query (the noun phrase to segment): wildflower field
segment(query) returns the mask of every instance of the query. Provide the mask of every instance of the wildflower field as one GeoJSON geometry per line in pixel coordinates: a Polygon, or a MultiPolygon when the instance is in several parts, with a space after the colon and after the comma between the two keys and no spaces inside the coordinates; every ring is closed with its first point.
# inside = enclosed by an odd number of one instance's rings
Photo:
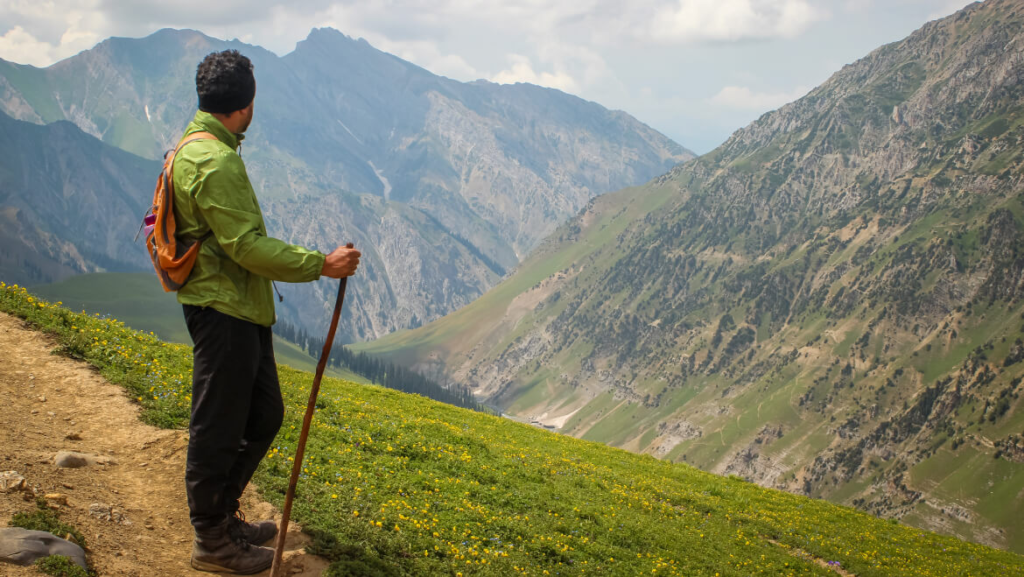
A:
{"type": "MultiPolygon", "coordinates": [[[[666,462],[374,386],[325,378],[293,514],[315,537],[312,550],[333,560],[329,575],[838,575],[1024,576],[1024,557],[874,518],[854,510],[706,473],[686,465],[666,462]]],[[[36,299],[21,287],[0,283],[0,310],[21,317],[57,338],[62,353],[93,363],[109,381],[122,385],[143,408],[143,420],[164,427],[185,427],[190,403],[191,357],[189,346],[163,343],[154,336],[130,330],[116,320],[82,314],[36,299]]],[[[255,479],[265,498],[281,506],[312,374],[279,367],[288,414],[281,433],[255,479]]]]}

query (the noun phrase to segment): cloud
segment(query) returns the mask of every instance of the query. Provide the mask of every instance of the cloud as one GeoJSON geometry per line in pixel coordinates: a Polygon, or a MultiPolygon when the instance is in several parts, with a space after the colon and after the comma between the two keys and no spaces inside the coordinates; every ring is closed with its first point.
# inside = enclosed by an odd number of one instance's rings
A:
{"type": "Polygon", "coordinates": [[[800,98],[810,90],[805,87],[798,87],[789,92],[757,92],[745,86],[730,86],[724,87],[714,96],[709,100],[714,104],[722,107],[742,110],[763,112],[774,109],[800,98]]]}
{"type": "Polygon", "coordinates": [[[755,39],[788,38],[796,37],[815,22],[827,18],[827,13],[806,0],[678,0],[675,5],[659,11],[651,24],[650,33],[655,40],[665,43],[679,43],[709,41],[732,42],[755,39]]]}
{"type": "Polygon", "coordinates": [[[105,37],[102,33],[105,26],[105,18],[102,11],[97,10],[97,0],[3,0],[0,4],[0,22],[13,24],[9,29],[0,24],[0,58],[11,61],[39,66],[46,66],[90,47],[105,37]]]}
{"type": "Polygon", "coordinates": [[[55,49],[51,44],[37,40],[36,38],[19,26],[17,26],[0,37],[0,58],[11,61],[38,66],[45,66],[54,60],[52,53],[55,49]]]}
{"type": "Polygon", "coordinates": [[[0,37],[0,58],[17,63],[33,65],[39,67],[45,67],[56,61],[68,57],[93,46],[102,39],[96,34],[73,27],[67,28],[56,42],[52,43],[41,40],[20,26],[15,26],[0,37]]]}
{"type": "Polygon", "coordinates": [[[564,72],[535,72],[529,57],[519,54],[512,54],[508,56],[510,67],[492,76],[491,81],[501,84],[511,84],[519,82],[530,83],[557,89],[572,93],[578,92],[579,84],[573,77],[564,72]]]}

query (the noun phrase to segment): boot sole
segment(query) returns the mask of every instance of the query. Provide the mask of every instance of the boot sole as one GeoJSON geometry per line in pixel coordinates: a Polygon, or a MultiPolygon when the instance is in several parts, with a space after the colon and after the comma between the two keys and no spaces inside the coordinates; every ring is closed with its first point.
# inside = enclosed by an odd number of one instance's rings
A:
{"type": "Polygon", "coordinates": [[[261,572],[271,568],[272,562],[267,564],[264,566],[243,571],[221,566],[216,564],[191,559],[191,567],[196,570],[208,572],[218,572],[243,575],[249,575],[261,572]]]}

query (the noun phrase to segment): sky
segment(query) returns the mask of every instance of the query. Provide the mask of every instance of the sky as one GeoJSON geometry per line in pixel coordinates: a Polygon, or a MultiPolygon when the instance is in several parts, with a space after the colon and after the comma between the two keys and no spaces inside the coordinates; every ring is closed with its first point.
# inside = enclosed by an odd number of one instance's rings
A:
{"type": "Polygon", "coordinates": [[[285,55],[315,27],[331,27],[439,74],[464,82],[482,78],[499,83],[529,82],[558,89],[627,112],[697,153],[708,152],[755,118],[805,94],[842,67],[886,43],[897,41],[931,20],[951,14],[970,3],[966,0],[579,0],[573,2],[450,0],[174,0],[0,0],[0,59],[43,67],[87,49],[110,36],[142,37],[163,28],[191,28],[222,39],[238,39],[285,55]]]}

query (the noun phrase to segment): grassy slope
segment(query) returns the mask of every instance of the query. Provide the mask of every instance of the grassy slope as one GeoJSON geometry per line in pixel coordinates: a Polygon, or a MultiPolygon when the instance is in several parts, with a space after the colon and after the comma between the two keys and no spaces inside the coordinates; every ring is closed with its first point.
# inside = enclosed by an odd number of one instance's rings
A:
{"type": "MultiPolygon", "coordinates": [[[[140,331],[153,333],[166,342],[192,344],[184,320],[181,308],[173,294],[163,292],[152,273],[135,273],[99,273],[74,276],[60,282],[33,287],[33,293],[52,302],[61,302],[69,309],[118,319],[129,327],[140,331]]],[[[280,363],[299,370],[314,372],[317,361],[294,344],[275,337],[275,355],[280,363]]],[[[366,384],[367,380],[344,369],[328,368],[327,375],[366,384]]]]}
{"type": "MultiPolygon", "coordinates": [[[[296,503],[295,517],[318,536],[315,549],[333,558],[332,574],[489,575],[527,574],[828,575],[827,561],[860,575],[1024,575],[1023,557],[869,517],[851,509],[705,473],[687,465],[669,463],[389,390],[329,378],[325,380],[296,503]]],[[[34,299],[25,290],[0,284],[0,311],[21,316],[55,336],[65,353],[95,364],[106,378],[125,387],[143,408],[143,420],[168,427],[182,427],[189,409],[190,348],[127,329],[118,321],[80,314],[34,299]]],[[[257,478],[265,497],[280,504],[312,375],[282,367],[282,383],[288,409],[284,428],[257,478]]]]}

